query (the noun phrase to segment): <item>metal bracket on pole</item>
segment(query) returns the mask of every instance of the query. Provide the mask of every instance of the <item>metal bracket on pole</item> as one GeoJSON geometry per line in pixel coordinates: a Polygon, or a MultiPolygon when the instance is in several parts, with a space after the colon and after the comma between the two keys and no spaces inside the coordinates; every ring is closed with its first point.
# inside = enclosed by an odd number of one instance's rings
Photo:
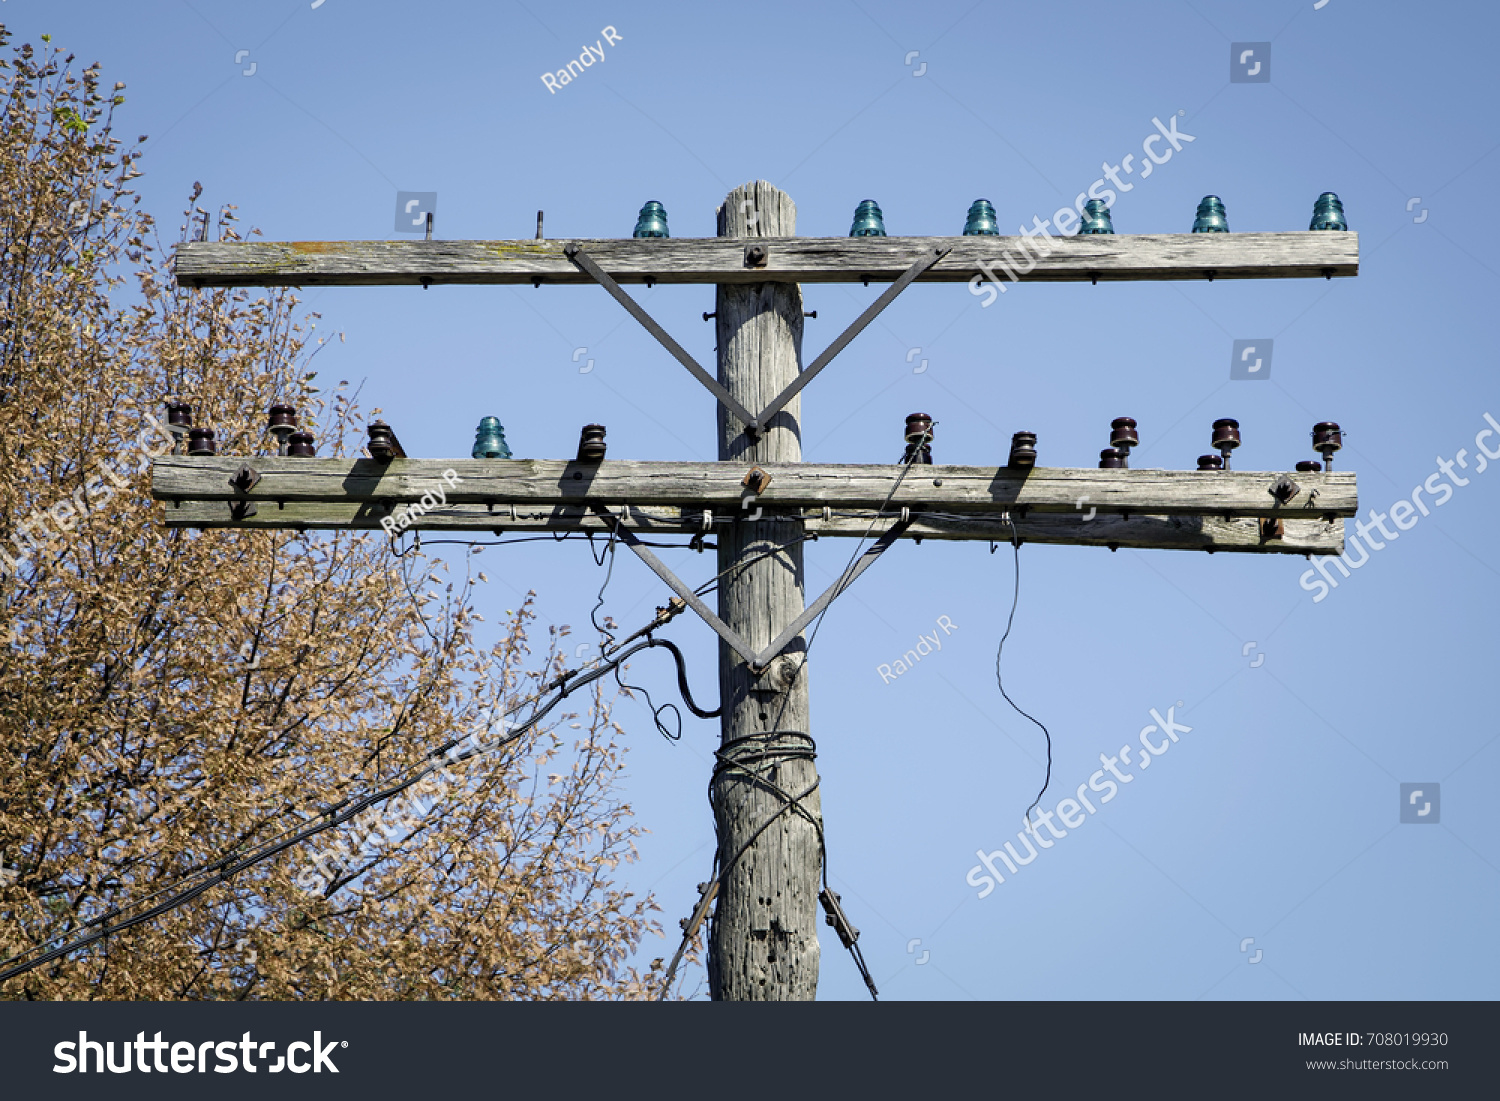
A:
{"type": "Polygon", "coordinates": [[[613,534],[627,545],[644,563],[691,607],[726,643],[746,660],[754,671],[763,671],[775,657],[862,574],[886,550],[907,530],[910,520],[898,520],[847,569],[814,603],[810,605],[773,641],[758,653],[727,625],[647,547],[623,526],[624,510],[617,516],[601,504],[592,504],[591,509],[604,520],[613,522],[613,534]]]}
{"type": "Polygon", "coordinates": [[[634,317],[720,401],[723,407],[743,423],[747,434],[756,435],[871,322],[913,281],[948,254],[950,249],[934,249],[932,255],[919,259],[900,277],[774,399],[757,416],[753,415],[688,353],[576,243],[570,242],[564,248],[565,255],[594,279],[634,317]]]}
{"type": "Polygon", "coordinates": [[[604,505],[594,504],[592,510],[604,520],[613,520],[613,533],[623,542],[709,625],[727,643],[748,662],[753,663],[758,655],[729,627],[647,547],[636,538],[633,533],[623,526],[624,515],[615,516],[604,505]]]}
{"type": "Polygon", "coordinates": [[[753,668],[762,669],[805,629],[807,625],[841,594],[886,550],[907,530],[910,520],[899,520],[873,544],[810,606],[752,661],[753,668]]]}
{"type": "Polygon", "coordinates": [[[755,423],[755,419],[743,405],[736,399],[662,328],[658,323],[575,243],[571,242],[564,246],[565,255],[593,278],[634,317],[735,416],[748,426],[755,423]]]}
{"type": "Polygon", "coordinates": [[[946,255],[951,249],[935,249],[931,256],[918,260],[869,307],[774,399],[767,405],[758,418],[760,424],[765,425],[815,377],[841,351],[903,291],[917,278],[946,255]]]}

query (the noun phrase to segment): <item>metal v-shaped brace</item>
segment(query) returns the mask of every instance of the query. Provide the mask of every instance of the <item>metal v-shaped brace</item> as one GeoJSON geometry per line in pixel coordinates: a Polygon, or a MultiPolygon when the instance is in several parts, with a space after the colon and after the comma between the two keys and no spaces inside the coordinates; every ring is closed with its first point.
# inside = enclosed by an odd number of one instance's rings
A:
{"type": "Polygon", "coordinates": [[[622,541],[675,592],[756,671],[762,670],[887,549],[905,532],[911,521],[900,518],[873,544],[815,601],[810,605],[764,649],[757,653],[731,628],[727,625],[647,547],[622,523],[629,506],[622,506],[618,516],[602,505],[591,505],[594,512],[602,518],[613,521],[613,534],[622,541]]]}
{"type": "Polygon", "coordinates": [[[931,255],[918,260],[899,278],[777,396],[757,415],[753,415],[688,353],[576,243],[571,242],[564,246],[565,255],[594,279],[634,317],[736,417],[743,423],[748,434],[755,435],[825,367],[845,347],[912,282],[951,251],[947,248],[933,249],[931,255]]]}

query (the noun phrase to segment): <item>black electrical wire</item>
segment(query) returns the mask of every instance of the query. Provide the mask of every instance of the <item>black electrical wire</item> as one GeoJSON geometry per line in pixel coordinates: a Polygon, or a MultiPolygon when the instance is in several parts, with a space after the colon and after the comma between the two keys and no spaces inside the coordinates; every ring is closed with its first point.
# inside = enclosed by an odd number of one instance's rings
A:
{"type": "MultiPolygon", "coordinates": [[[[771,767],[788,760],[816,760],[811,736],[799,731],[764,731],[741,737],[723,745],[716,753],[716,765],[709,784],[709,800],[717,821],[717,807],[714,797],[714,782],[721,774],[732,771],[743,773],[752,782],[770,791],[782,801],[781,806],[766,819],[721,867],[716,850],[714,873],[704,892],[713,891],[766,830],[789,810],[795,810],[813,826],[819,843],[822,886],[825,892],[830,892],[825,834],[821,820],[801,805],[801,801],[818,789],[821,780],[816,779],[801,793],[792,795],[751,765],[767,765],[771,767]],[[800,746],[770,746],[747,752],[740,751],[747,744],[768,737],[797,737],[808,744],[800,746]]],[[[683,938],[668,968],[657,997],[663,1001],[672,988],[677,970],[697,930],[695,925],[685,921],[683,938]]],[[[878,991],[858,944],[856,932],[847,946],[873,999],[879,1001],[878,991]]]]}
{"type": "Polygon", "coordinates": [[[651,714],[656,728],[668,741],[675,742],[680,741],[682,734],[682,716],[675,704],[668,702],[658,707],[654,703],[648,690],[642,686],[625,683],[620,676],[620,666],[615,666],[614,677],[618,686],[627,694],[634,691],[639,692],[644,696],[646,705],[651,714]],[[670,711],[675,719],[675,730],[668,727],[662,720],[662,713],[670,711]]]}
{"type": "MultiPolygon", "coordinates": [[[[235,875],[325,831],[343,824],[367,809],[401,793],[444,766],[459,764],[508,745],[528,732],[573,691],[606,675],[633,655],[654,645],[650,639],[612,656],[592,669],[562,674],[551,699],[513,732],[496,743],[473,748],[449,758],[445,755],[464,739],[453,739],[429,752],[427,758],[446,758],[417,767],[416,771],[397,784],[356,799],[350,796],[335,806],[345,808],[336,813],[325,812],[325,820],[263,843],[260,848],[238,859],[228,854],[208,864],[196,875],[207,878],[142,912],[54,948],[29,961],[0,971],[0,983],[70,954],[90,944],[149,921],[195,899],[235,875]]],[[[42,947],[39,943],[2,962],[9,964],[24,958],[42,947]]],[[[103,916],[84,924],[85,929],[122,912],[117,906],[103,916]]],[[[137,906],[162,893],[158,891],[133,905],[137,906]]]]}
{"type": "MultiPolygon", "coordinates": [[[[569,533],[565,532],[540,536],[521,536],[509,539],[488,541],[452,539],[425,540],[425,545],[440,545],[447,544],[485,547],[490,546],[506,546],[535,541],[548,541],[557,542],[577,540],[590,533],[569,533]]],[[[650,547],[666,549],[697,549],[688,543],[662,542],[639,540],[640,544],[650,547]]],[[[717,544],[704,544],[704,549],[717,549],[717,544]]]]}
{"type": "Polygon", "coordinates": [[[694,590],[695,595],[702,596],[716,588],[723,578],[767,557],[772,557],[793,546],[805,541],[816,541],[819,536],[815,533],[808,533],[781,544],[767,549],[742,560],[737,561],[708,581],[694,590]]]}
{"type": "Polygon", "coordinates": [[[607,648],[614,643],[614,635],[599,623],[596,617],[598,610],[605,604],[605,592],[612,578],[615,548],[615,527],[611,527],[608,540],[603,551],[594,556],[593,534],[589,532],[589,550],[597,565],[603,566],[605,557],[610,559],[604,580],[598,592],[596,604],[590,611],[591,622],[594,627],[605,640],[602,648],[607,648]]]}
{"type": "MultiPolygon", "coordinates": [[[[879,520],[894,497],[911,468],[922,447],[931,437],[937,422],[933,422],[926,428],[914,447],[910,448],[898,476],[858,542],[853,553],[832,589],[832,595],[822,614],[817,617],[802,653],[803,660],[798,669],[798,675],[805,666],[823,621],[836,598],[841,595],[852,581],[850,573],[863,551],[865,545],[879,520]]],[[[878,1000],[878,992],[857,943],[850,943],[849,950],[874,1000],[878,1000]]],[[[795,802],[809,794],[816,788],[817,782],[805,792],[794,799],[771,784],[769,780],[754,773],[749,774],[759,782],[771,786],[784,801],[782,807],[771,820],[776,818],[795,802]]],[[[825,840],[821,823],[815,823],[820,848],[823,886],[828,891],[828,865],[825,840]]],[[[741,854],[737,853],[728,864],[715,874],[714,881],[718,882],[727,874],[741,854]]],[[[778,725],[790,700],[790,693],[783,695],[782,703],[777,715],[778,725]]],[[[769,820],[751,837],[752,842],[770,824],[769,820]]],[[[712,781],[710,787],[710,801],[712,806],[712,781]]],[[[748,848],[748,841],[741,852],[748,848]]],[[[715,777],[719,773],[716,768],[715,777]]],[[[716,864],[718,856],[716,848],[716,864]]]]}
{"type": "Polygon", "coordinates": [[[687,678],[685,658],[681,650],[673,642],[663,639],[651,639],[649,644],[654,647],[666,648],[674,657],[677,671],[679,689],[690,712],[701,719],[712,719],[720,716],[723,710],[722,705],[712,710],[706,710],[697,705],[692,695],[687,678]]]}
{"type": "Polygon", "coordinates": [[[1052,767],[1052,739],[1046,726],[1018,706],[1005,690],[1001,676],[1001,660],[1004,645],[1010,634],[1018,605],[1020,582],[1020,538],[1013,521],[1011,521],[1012,541],[1014,552],[1014,585],[1012,605],[1004,632],[997,648],[995,669],[997,686],[1006,702],[1018,713],[1041,729],[1046,739],[1047,762],[1044,782],[1032,804],[1027,809],[1023,817],[1029,829],[1031,825],[1029,814],[1037,806],[1049,786],[1052,767]]]}

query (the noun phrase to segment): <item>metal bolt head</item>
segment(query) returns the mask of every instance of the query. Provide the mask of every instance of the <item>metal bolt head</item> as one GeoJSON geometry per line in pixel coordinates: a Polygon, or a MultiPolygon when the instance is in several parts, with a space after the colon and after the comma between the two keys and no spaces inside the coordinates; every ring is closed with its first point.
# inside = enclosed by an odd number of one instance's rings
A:
{"type": "Polygon", "coordinates": [[[1082,214],[1082,221],[1078,231],[1078,235],[1115,234],[1109,210],[1103,200],[1091,199],[1086,202],[1082,214]]]}
{"type": "Polygon", "coordinates": [[[887,236],[881,209],[875,200],[868,199],[860,202],[856,209],[849,234],[850,237],[874,236],[887,236]]]}
{"type": "Polygon", "coordinates": [[[962,235],[999,235],[996,215],[993,207],[987,199],[976,199],[969,208],[962,235]]]}
{"type": "Polygon", "coordinates": [[[1309,229],[1313,231],[1325,230],[1334,231],[1347,231],[1348,227],[1344,214],[1344,208],[1338,196],[1332,192],[1324,192],[1316,201],[1309,229]]]}
{"type": "Polygon", "coordinates": [[[669,238],[667,212],[659,201],[652,200],[645,203],[638,214],[638,219],[632,235],[636,238],[669,238]]]}
{"type": "Polygon", "coordinates": [[[1222,199],[1213,195],[1207,195],[1199,203],[1191,233],[1230,233],[1227,221],[1227,215],[1222,199]]]}

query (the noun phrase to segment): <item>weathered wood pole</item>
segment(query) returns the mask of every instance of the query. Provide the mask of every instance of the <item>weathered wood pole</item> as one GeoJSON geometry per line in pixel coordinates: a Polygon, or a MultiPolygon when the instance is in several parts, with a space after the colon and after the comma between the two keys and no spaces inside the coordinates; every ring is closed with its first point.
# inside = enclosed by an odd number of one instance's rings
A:
{"type": "MultiPolygon", "coordinates": [[[[720,761],[712,784],[721,870],[734,859],[721,883],[709,943],[709,989],[714,1000],[812,1000],[817,993],[821,802],[816,789],[788,809],[786,796],[797,797],[817,783],[809,726],[807,669],[803,668],[804,639],[799,638],[759,676],[726,644],[720,643],[720,682],[724,704],[720,761]]],[[[718,535],[718,570],[733,570],[719,582],[718,615],[755,649],[766,647],[804,608],[803,556],[800,523],[765,510],[760,519],[740,521],[718,535]]],[[[796,283],[718,284],[716,297],[719,382],[751,412],[762,408],[797,376],[803,327],[802,297],[796,283]]],[[[756,462],[800,462],[800,395],[752,440],[738,420],[719,406],[720,460],[743,463],[747,474],[756,462]]],[[[762,181],[733,190],[717,214],[719,237],[789,237],[795,235],[795,206],[787,195],[762,181]]],[[[757,507],[749,501],[744,516],[754,516],[757,507]]]]}

